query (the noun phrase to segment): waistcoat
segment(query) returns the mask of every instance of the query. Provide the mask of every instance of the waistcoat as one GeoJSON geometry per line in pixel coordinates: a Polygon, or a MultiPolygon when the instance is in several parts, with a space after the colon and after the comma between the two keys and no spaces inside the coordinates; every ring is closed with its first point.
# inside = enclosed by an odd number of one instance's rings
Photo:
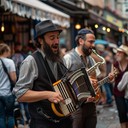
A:
{"type": "MultiPolygon", "coordinates": [[[[50,78],[51,75],[48,74],[52,73],[52,71],[49,73],[46,68],[45,61],[43,57],[39,51],[37,51],[31,56],[33,56],[36,62],[38,69],[38,78],[34,81],[34,85],[32,89],[32,90],[39,91],[54,91],[52,84],[57,81],[53,78],[50,78]]],[[[28,104],[29,108],[30,114],[32,118],[40,118],[38,119],[46,118],[39,113],[39,111],[40,109],[42,113],[43,111],[43,114],[45,114],[54,119],[60,119],[60,117],[57,117],[53,112],[51,108],[51,102],[47,100],[41,100],[41,101],[30,103],[28,104]]],[[[65,72],[63,66],[62,67],[60,63],[59,65],[58,78],[58,80],[61,79],[62,76],[65,72]]]]}

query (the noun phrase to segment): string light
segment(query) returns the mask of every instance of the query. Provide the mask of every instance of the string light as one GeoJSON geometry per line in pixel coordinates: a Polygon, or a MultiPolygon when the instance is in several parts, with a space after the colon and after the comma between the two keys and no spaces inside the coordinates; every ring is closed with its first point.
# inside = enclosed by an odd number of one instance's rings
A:
{"type": "Polygon", "coordinates": [[[2,23],[1,30],[3,33],[5,30],[4,23],[2,23]]]}
{"type": "Polygon", "coordinates": [[[105,31],[106,29],[106,27],[101,28],[105,31]]]}
{"type": "Polygon", "coordinates": [[[98,28],[99,27],[98,24],[95,24],[95,28],[98,28]]]}
{"type": "Polygon", "coordinates": [[[110,28],[107,28],[107,32],[110,32],[111,31],[110,28]]]}
{"type": "Polygon", "coordinates": [[[81,26],[78,22],[75,26],[76,29],[80,29],[81,27],[81,26]]]}

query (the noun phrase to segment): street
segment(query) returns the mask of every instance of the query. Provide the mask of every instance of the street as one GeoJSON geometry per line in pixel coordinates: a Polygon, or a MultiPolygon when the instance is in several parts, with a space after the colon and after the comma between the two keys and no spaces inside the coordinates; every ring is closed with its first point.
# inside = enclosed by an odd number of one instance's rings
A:
{"type": "Polygon", "coordinates": [[[120,128],[119,120],[118,117],[118,113],[114,102],[114,105],[111,107],[104,107],[101,105],[97,105],[97,110],[100,112],[96,115],[98,116],[97,127],[95,128],[120,128]]]}

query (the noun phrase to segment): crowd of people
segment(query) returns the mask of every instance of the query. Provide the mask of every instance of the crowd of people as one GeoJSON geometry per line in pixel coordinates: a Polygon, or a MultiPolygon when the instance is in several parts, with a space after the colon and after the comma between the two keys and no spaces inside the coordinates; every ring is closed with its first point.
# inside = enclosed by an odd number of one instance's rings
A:
{"type": "MultiPolygon", "coordinates": [[[[0,128],[14,128],[14,126],[18,128],[23,127],[26,125],[31,128],[48,128],[52,126],[52,128],[96,128],[97,120],[97,114],[96,105],[99,104],[105,107],[110,107],[113,105],[113,101],[115,101],[117,107],[121,128],[128,128],[128,115],[127,117],[128,109],[128,67],[128,46],[123,44],[117,48],[115,53],[107,46],[100,44],[95,45],[94,43],[96,39],[93,31],[89,29],[84,28],[78,31],[75,39],[76,47],[71,50],[67,51],[66,47],[59,44],[59,36],[63,30],[55,24],[50,20],[46,20],[39,23],[35,26],[36,34],[35,41],[35,45],[33,45],[33,42],[29,42],[27,47],[22,48],[22,44],[15,44],[15,53],[11,57],[9,45],[2,43],[0,45],[0,75],[1,73],[0,82],[0,128]],[[60,112],[55,112],[55,109],[59,109],[60,105],[68,105],[72,103],[71,99],[66,99],[60,91],[55,91],[53,84],[63,79],[63,77],[73,73],[78,70],[83,68],[86,70],[89,81],[87,84],[84,76],[79,76],[76,80],[72,85],[74,92],[77,104],[79,107],[72,113],[66,116],[62,114],[57,114],[60,112]],[[16,102],[18,103],[18,107],[20,111],[18,118],[15,115],[16,102]],[[87,92],[82,93],[81,98],[79,91],[83,91],[86,86],[87,92]],[[57,107],[53,110],[52,104],[57,107]],[[12,81],[15,86],[11,87],[12,81]],[[102,81],[103,85],[99,86],[102,81]],[[94,66],[93,70],[90,69],[94,66]],[[91,84],[91,87],[87,87],[91,84]],[[83,90],[79,90],[82,88],[83,90]],[[95,93],[95,95],[91,94],[95,93]]],[[[69,82],[66,81],[66,85],[64,86],[69,86],[69,82]]]]}

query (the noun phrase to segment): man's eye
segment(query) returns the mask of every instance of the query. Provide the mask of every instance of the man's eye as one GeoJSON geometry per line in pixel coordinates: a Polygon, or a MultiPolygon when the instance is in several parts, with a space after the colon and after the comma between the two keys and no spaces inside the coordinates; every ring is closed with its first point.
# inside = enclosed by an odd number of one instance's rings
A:
{"type": "Polygon", "coordinates": [[[58,36],[57,37],[53,37],[49,38],[52,40],[61,38],[58,36]]]}
{"type": "Polygon", "coordinates": [[[90,43],[94,43],[94,41],[89,41],[90,43]]]}
{"type": "Polygon", "coordinates": [[[52,40],[53,40],[56,38],[54,37],[49,38],[52,40]]]}

